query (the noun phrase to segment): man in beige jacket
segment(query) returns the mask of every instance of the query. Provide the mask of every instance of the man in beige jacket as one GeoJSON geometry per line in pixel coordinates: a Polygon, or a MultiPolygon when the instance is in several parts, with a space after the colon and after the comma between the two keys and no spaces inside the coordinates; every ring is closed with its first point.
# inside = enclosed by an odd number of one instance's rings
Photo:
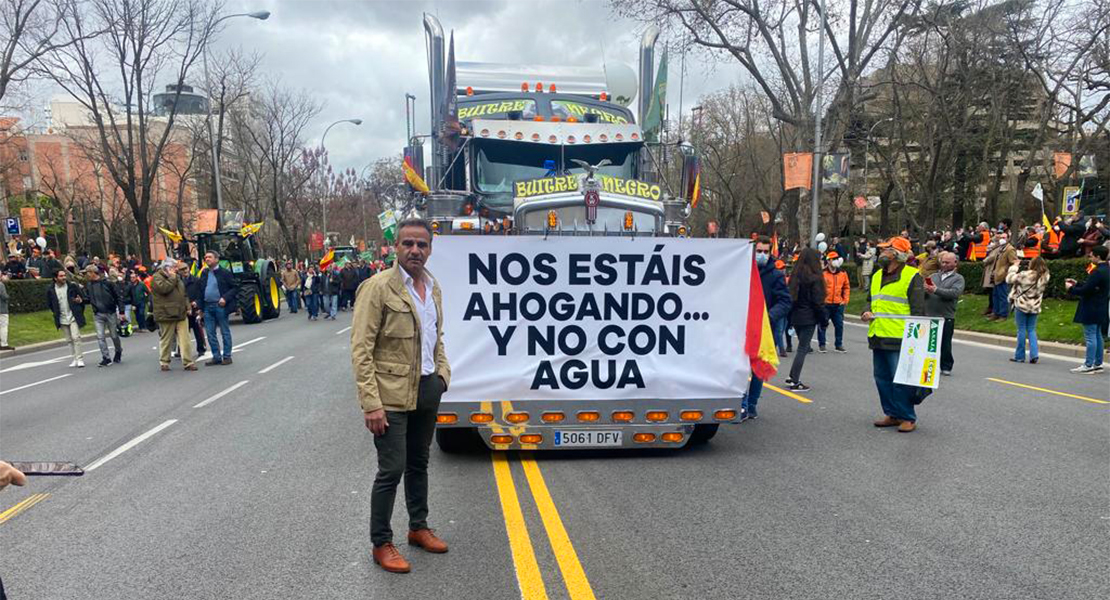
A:
{"type": "Polygon", "coordinates": [[[1009,285],[1005,280],[1010,267],[1020,261],[1015,247],[1009,244],[1008,234],[1000,233],[997,237],[999,244],[999,249],[996,257],[991,267],[994,286],[992,291],[993,297],[992,305],[993,313],[988,320],[1006,320],[1009,315],[1009,285]]]}
{"type": "Polygon", "coordinates": [[[434,278],[424,267],[431,253],[432,231],[429,222],[411,218],[398,224],[397,265],[368,279],[357,290],[351,334],[351,350],[354,375],[366,426],[373,434],[378,456],[378,469],[371,497],[371,535],[374,561],[387,571],[407,574],[412,568],[393,544],[393,534],[390,525],[397,488],[404,475],[406,502],[409,515],[408,543],[434,553],[448,552],[447,544],[428,529],[428,461],[441,396],[450,384],[450,371],[442,340],[443,310],[440,290],[434,278]]]}

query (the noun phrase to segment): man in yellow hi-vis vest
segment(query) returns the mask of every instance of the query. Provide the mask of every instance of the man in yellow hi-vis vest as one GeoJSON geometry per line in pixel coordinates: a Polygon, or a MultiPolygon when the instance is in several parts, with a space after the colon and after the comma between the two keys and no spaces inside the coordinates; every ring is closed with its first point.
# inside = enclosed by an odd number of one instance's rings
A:
{"type": "Polygon", "coordinates": [[[879,268],[873,275],[862,319],[869,324],[868,341],[873,354],[873,373],[885,417],[873,423],[877,427],[898,427],[900,432],[912,432],[916,427],[915,407],[911,401],[912,388],[894,382],[906,316],[924,316],[926,312],[924,282],[916,269],[905,264],[913,256],[910,241],[903,237],[895,237],[879,245],[880,253],[878,261],[879,268]]]}

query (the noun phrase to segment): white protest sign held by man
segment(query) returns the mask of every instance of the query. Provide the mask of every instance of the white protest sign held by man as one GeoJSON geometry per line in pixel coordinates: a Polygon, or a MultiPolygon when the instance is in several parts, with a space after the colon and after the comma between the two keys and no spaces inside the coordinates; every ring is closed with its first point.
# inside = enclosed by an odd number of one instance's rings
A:
{"type": "Polygon", "coordinates": [[[894,380],[895,383],[918,387],[936,389],[939,384],[940,341],[942,337],[944,325],[944,318],[916,317],[906,316],[902,339],[901,350],[894,380]]]}
{"type": "Polygon", "coordinates": [[[748,240],[573,237],[438,236],[429,267],[442,293],[444,338],[453,378],[444,402],[555,400],[738,398],[746,391],[750,366],[744,350],[753,254],[748,240]]]}

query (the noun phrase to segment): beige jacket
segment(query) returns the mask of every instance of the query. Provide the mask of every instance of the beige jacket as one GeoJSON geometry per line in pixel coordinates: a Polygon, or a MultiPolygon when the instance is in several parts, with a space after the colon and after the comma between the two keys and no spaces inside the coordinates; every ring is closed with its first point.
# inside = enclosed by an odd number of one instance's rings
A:
{"type": "Polygon", "coordinates": [[[995,260],[993,266],[993,281],[995,285],[1001,284],[1005,282],[1009,268],[1020,261],[1015,248],[1011,245],[1007,243],[995,260]]]}
{"type": "MultiPolygon", "coordinates": [[[[351,356],[358,396],[363,412],[369,412],[383,407],[388,411],[411,411],[417,408],[417,396],[421,372],[421,348],[419,315],[409,293],[404,285],[399,264],[364,281],[357,290],[351,334],[351,356]]],[[[444,349],[442,337],[443,315],[440,287],[435,285],[432,292],[437,314],[437,338],[435,346],[435,371],[449,387],[451,372],[444,349]]]]}

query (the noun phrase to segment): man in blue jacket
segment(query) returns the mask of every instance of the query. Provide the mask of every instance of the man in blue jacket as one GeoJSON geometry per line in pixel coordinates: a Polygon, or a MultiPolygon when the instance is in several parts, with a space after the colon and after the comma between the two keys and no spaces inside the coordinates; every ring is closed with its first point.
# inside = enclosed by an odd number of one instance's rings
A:
{"type": "Polygon", "coordinates": [[[1078,283],[1073,279],[1065,279],[1065,287],[1070,295],[1079,299],[1073,321],[1083,326],[1086,348],[1086,355],[1084,364],[1072,369],[1071,373],[1094,374],[1103,372],[1104,336],[1110,322],[1110,311],[1107,306],[1110,301],[1110,265],[1106,262],[1110,252],[1104,245],[1093,248],[1088,258],[1092,266],[1085,281],[1078,283]]]}
{"type": "Polygon", "coordinates": [[[203,309],[205,328],[212,357],[204,363],[209,366],[232,364],[232,338],[229,326],[229,315],[236,311],[238,288],[236,281],[231,273],[219,265],[219,255],[210,249],[204,256],[206,266],[199,275],[194,285],[193,298],[203,309]],[[221,341],[217,336],[217,328],[221,333],[223,347],[221,355],[221,341]]]}
{"type": "MultiPolygon", "coordinates": [[[[760,236],[755,243],[755,259],[758,269],[764,297],[769,315],[769,322],[774,323],[781,322],[790,312],[792,305],[792,299],[782,272],[775,268],[774,261],[771,255],[771,240],[765,236],[760,236]]],[[[762,392],[763,382],[753,372],[747,395],[743,402],[744,420],[757,418],[757,404],[762,392]]]]}

